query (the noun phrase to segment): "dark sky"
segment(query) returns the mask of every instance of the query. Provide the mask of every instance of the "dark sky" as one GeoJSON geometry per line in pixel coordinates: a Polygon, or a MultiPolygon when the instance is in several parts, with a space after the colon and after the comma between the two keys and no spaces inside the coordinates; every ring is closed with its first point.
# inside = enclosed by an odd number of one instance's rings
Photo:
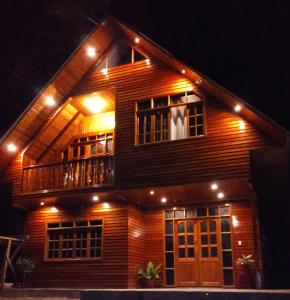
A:
{"type": "Polygon", "coordinates": [[[115,0],[110,1],[100,0],[0,0],[0,30],[1,35],[0,52],[1,56],[0,71],[0,101],[1,105],[0,116],[0,136],[4,133],[40,89],[53,75],[93,26],[88,16],[97,22],[104,14],[109,12],[133,26],[179,58],[256,107],[282,125],[290,129],[290,113],[287,107],[289,101],[290,75],[290,1],[266,0],[253,1],[191,0],[186,1],[154,0],[115,0]]]}

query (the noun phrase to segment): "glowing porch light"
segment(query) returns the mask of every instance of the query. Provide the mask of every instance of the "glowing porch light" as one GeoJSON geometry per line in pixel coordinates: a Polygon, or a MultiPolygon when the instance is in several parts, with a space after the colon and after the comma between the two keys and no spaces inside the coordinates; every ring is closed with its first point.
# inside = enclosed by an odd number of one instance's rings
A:
{"type": "Polygon", "coordinates": [[[214,182],[211,186],[212,191],[213,190],[217,190],[218,189],[218,185],[215,183],[214,182]]]}
{"type": "Polygon", "coordinates": [[[217,196],[219,199],[223,199],[224,197],[224,193],[223,192],[219,192],[217,195],[217,196]]]}
{"type": "Polygon", "coordinates": [[[87,54],[89,57],[93,57],[92,58],[96,56],[96,49],[93,47],[88,47],[87,50],[87,54]]]}
{"type": "Polygon", "coordinates": [[[150,65],[150,59],[148,57],[145,61],[147,65],[150,65]]]}
{"type": "Polygon", "coordinates": [[[178,207],[173,207],[173,210],[176,210],[177,208],[178,207]]]}
{"type": "Polygon", "coordinates": [[[166,203],[167,201],[166,197],[162,197],[161,199],[161,203],[166,203]]]}
{"type": "Polygon", "coordinates": [[[105,75],[109,74],[108,73],[108,69],[106,68],[104,68],[100,71],[105,75]]]}
{"type": "Polygon", "coordinates": [[[40,206],[44,206],[46,204],[44,202],[40,202],[40,206]]]}
{"type": "Polygon", "coordinates": [[[154,195],[155,193],[155,191],[154,190],[150,190],[150,195],[154,195]]]}
{"type": "Polygon", "coordinates": [[[53,213],[57,213],[59,210],[55,207],[53,207],[49,210],[53,213]]]}
{"type": "Polygon", "coordinates": [[[137,37],[135,37],[134,41],[137,45],[140,41],[141,40],[137,37]]]}
{"type": "Polygon", "coordinates": [[[234,108],[235,113],[236,112],[240,112],[242,108],[238,103],[234,108]]]}
{"type": "Polygon", "coordinates": [[[56,105],[56,101],[55,101],[54,97],[50,96],[47,96],[45,99],[45,104],[48,106],[52,106],[56,105]]]}
{"type": "Polygon", "coordinates": [[[187,73],[186,72],[185,69],[182,69],[181,72],[183,74],[187,73]]]}
{"type": "Polygon", "coordinates": [[[90,112],[94,114],[103,111],[106,105],[106,103],[103,98],[100,98],[102,97],[95,95],[97,96],[92,96],[85,99],[84,101],[84,105],[90,112]]]}
{"type": "Polygon", "coordinates": [[[11,143],[7,145],[7,150],[10,152],[15,152],[17,150],[17,146],[16,148],[15,144],[11,143]]]}
{"type": "Polygon", "coordinates": [[[226,203],[225,206],[228,207],[229,207],[229,203],[226,203]]]}
{"type": "Polygon", "coordinates": [[[103,204],[103,208],[108,209],[110,208],[110,204],[108,202],[104,202],[103,204]]]}
{"type": "Polygon", "coordinates": [[[98,202],[99,201],[99,197],[96,195],[95,196],[94,195],[92,199],[94,202],[98,202]]]}
{"type": "Polygon", "coordinates": [[[242,130],[246,129],[245,128],[245,122],[244,121],[240,121],[239,128],[242,130]]]}

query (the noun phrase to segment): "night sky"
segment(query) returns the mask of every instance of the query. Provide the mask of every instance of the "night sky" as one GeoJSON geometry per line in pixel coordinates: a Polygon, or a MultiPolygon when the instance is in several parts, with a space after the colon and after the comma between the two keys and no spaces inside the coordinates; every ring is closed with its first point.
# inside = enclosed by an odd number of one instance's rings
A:
{"type": "Polygon", "coordinates": [[[0,25],[1,37],[0,52],[1,56],[0,71],[0,101],[1,105],[0,116],[0,138],[41,88],[54,74],[94,25],[89,19],[99,21],[102,16],[109,13],[119,18],[143,33],[180,59],[245,100],[290,130],[290,112],[286,108],[289,101],[290,71],[290,1],[244,1],[220,1],[191,0],[185,1],[117,0],[113,1],[81,0],[36,0],[23,1],[9,0],[0,0],[0,25]]]}

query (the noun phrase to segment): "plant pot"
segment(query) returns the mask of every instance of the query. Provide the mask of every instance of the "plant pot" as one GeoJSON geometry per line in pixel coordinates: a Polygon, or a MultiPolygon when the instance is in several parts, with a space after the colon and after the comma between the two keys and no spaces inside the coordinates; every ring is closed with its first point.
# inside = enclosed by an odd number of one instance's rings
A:
{"type": "Polygon", "coordinates": [[[252,279],[249,265],[241,265],[240,271],[238,275],[237,288],[242,289],[249,289],[253,288],[253,281],[252,279]]]}
{"type": "Polygon", "coordinates": [[[140,278],[140,286],[144,288],[154,288],[155,286],[155,279],[152,279],[140,278]]]}

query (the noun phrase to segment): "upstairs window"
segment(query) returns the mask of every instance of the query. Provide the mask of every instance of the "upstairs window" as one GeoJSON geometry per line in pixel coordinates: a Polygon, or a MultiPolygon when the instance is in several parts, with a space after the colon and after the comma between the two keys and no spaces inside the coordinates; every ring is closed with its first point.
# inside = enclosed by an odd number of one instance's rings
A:
{"type": "Polygon", "coordinates": [[[135,141],[137,145],[159,142],[173,140],[183,139],[193,137],[204,136],[204,113],[203,102],[197,95],[192,92],[186,92],[184,93],[154,98],[137,101],[136,106],[136,134],[135,141]]]}
{"type": "Polygon", "coordinates": [[[103,219],[98,220],[65,222],[49,223],[47,225],[47,231],[46,254],[45,256],[46,260],[60,260],[83,259],[93,259],[102,257],[103,231],[103,219]]]}

